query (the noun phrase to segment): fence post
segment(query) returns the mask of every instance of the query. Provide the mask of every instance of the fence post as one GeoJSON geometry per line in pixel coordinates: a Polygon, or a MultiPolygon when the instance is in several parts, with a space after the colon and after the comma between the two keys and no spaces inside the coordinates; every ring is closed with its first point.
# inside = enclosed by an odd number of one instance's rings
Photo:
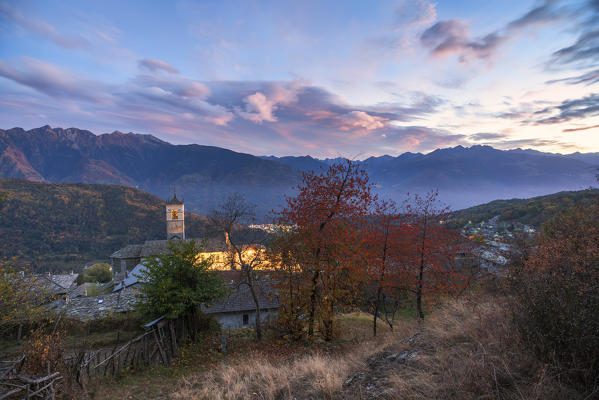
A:
{"type": "Polygon", "coordinates": [[[154,337],[156,342],[157,343],[159,352],[161,356],[163,362],[165,366],[168,365],[167,358],[166,360],[166,355],[163,348],[158,335],[157,331],[157,327],[154,327],[153,330],[154,337]]]}
{"type": "Polygon", "coordinates": [[[221,343],[221,352],[222,354],[226,354],[227,350],[227,339],[226,334],[222,334],[220,335],[221,343]]]}
{"type": "Polygon", "coordinates": [[[174,328],[175,323],[172,319],[169,323],[171,342],[173,358],[177,356],[177,341],[176,337],[175,326],[174,328]]]}

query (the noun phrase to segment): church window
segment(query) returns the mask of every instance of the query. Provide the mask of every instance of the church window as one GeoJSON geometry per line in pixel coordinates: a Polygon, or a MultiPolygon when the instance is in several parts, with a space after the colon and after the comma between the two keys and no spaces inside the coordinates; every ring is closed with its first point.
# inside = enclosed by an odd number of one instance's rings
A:
{"type": "Polygon", "coordinates": [[[178,219],[178,210],[172,210],[171,213],[171,219],[178,219]]]}

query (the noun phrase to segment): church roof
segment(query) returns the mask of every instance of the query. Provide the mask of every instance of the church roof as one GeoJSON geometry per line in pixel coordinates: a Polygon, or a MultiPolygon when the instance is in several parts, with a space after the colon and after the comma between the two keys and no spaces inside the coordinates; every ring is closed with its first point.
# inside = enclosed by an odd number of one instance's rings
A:
{"type": "Polygon", "coordinates": [[[174,193],[173,198],[169,200],[167,200],[166,204],[173,205],[183,205],[184,203],[184,202],[178,199],[175,192],[175,195],[174,193]]]}
{"type": "MultiPolygon", "coordinates": [[[[160,254],[168,252],[169,240],[149,240],[141,244],[128,245],[112,254],[110,258],[140,258],[156,256],[160,254]]],[[[206,239],[187,239],[183,241],[187,242],[194,240],[200,244],[203,251],[208,252],[224,251],[226,247],[224,239],[213,237],[206,239]]],[[[177,239],[175,240],[178,242],[181,240],[177,239]]]]}
{"type": "Polygon", "coordinates": [[[125,247],[115,252],[111,255],[111,258],[136,258],[140,256],[141,248],[142,250],[143,245],[139,244],[131,244],[133,245],[128,245],[125,247]]]}

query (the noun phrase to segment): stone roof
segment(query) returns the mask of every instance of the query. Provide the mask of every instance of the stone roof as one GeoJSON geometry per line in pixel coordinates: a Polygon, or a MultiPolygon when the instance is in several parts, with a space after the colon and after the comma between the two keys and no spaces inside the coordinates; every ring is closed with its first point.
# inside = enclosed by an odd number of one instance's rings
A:
{"type": "Polygon", "coordinates": [[[54,283],[63,288],[68,289],[74,286],[76,281],[78,277],[78,274],[77,274],[71,273],[73,274],[61,274],[51,275],[46,278],[50,280],[54,283]]]}
{"type": "Polygon", "coordinates": [[[47,274],[39,274],[36,279],[39,284],[41,290],[46,294],[54,295],[59,294],[64,294],[69,293],[76,288],[76,280],[79,274],[59,274],[55,275],[47,274]]]}
{"type": "Polygon", "coordinates": [[[140,256],[145,257],[155,256],[162,253],[166,253],[168,251],[169,241],[167,240],[151,240],[144,242],[143,247],[142,245],[140,256]]]}
{"type": "MultiPolygon", "coordinates": [[[[151,257],[168,251],[169,240],[149,240],[141,244],[129,245],[115,252],[111,256],[111,258],[138,258],[151,257]]],[[[203,245],[204,250],[208,252],[224,251],[226,247],[224,239],[218,238],[211,238],[207,239],[186,239],[183,241],[187,242],[194,240],[203,245]]]]}
{"type": "MultiPolygon", "coordinates": [[[[228,297],[223,300],[214,303],[208,306],[203,305],[201,310],[205,313],[210,314],[249,311],[255,310],[255,306],[248,284],[242,284],[240,285],[229,285],[231,292],[228,297]]],[[[274,309],[279,308],[279,302],[278,293],[273,283],[269,282],[256,282],[255,289],[256,289],[261,309],[274,309]]]]}
{"type": "Polygon", "coordinates": [[[85,283],[75,287],[72,291],[69,292],[69,295],[71,298],[85,296],[86,294],[86,283],[85,283]]]}
{"type": "Polygon", "coordinates": [[[148,268],[143,264],[137,264],[127,275],[127,277],[122,281],[116,284],[113,289],[113,293],[124,288],[134,285],[139,282],[138,276],[144,271],[148,268]]]}
{"type": "MultiPolygon", "coordinates": [[[[92,320],[106,317],[116,313],[132,311],[139,300],[139,282],[136,282],[107,294],[92,296],[70,297],[68,301],[63,298],[53,301],[46,306],[48,310],[60,313],[64,312],[66,317],[82,321],[92,320]]],[[[229,285],[231,292],[227,298],[209,305],[202,305],[202,311],[208,314],[217,314],[248,311],[256,310],[249,288],[246,284],[236,285],[229,285]]],[[[271,281],[257,282],[256,287],[261,309],[275,309],[279,308],[278,292],[271,281]]]]}
{"type": "Polygon", "coordinates": [[[111,258],[136,258],[140,256],[141,249],[143,245],[141,244],[134,244],[132,245],[128,245],[125,247],[115,252],[111,255],[111,258]]]}
{"type": "MultiPolygon", "coordinates": [[[[209,314],[245,311],[250,311],[255,309],[255,305],[251,293],[247,284],[231,284],[227,285],[231,291],[227,298],[213,303],[208,306],[202,305],[202,311],[209,314]]],[[[265,309],[273,309],[279,307],[278,293],[272,282],[268,281],[256,282],[256,289],[261,307],[265,309]]],[[[140,274],[147,266],[139,263],[130,273],[126,279],[116,285],[113,290],[114,293],[132,288],[136,288],[140,282],[136,276],[140,274]]],[[[225,272],[237,273],[237,271],[219,271],[224,277],[229,276],[225,272]]]]}
{"type": "Polygon", "coordinates": [[[115,313],[122,312],[132,311],[137,301],[138,290],[134,287],[107,294],[93,296],[70,298],[68,302],[64,299],[59,299],[51,303],[46,307],[53,312],[64,312],[66,317],[83,321],[103,318],[115,313]]]}

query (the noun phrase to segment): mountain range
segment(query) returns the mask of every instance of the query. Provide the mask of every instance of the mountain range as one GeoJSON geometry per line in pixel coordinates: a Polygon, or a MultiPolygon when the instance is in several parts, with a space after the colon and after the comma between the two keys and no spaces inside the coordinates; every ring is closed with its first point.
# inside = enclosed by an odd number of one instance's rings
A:
{"type": "MultiPolygon", "coordinates": [[[[175,188],[178,195],[184,197],[187,208],[205,215],[226,196],[235,192],[245,195],[248,201],[257,204],[259,214],[263,215],[283,204],[285,194],[292,194],[295,186],[300,182],[302,171],[321,169],[340,159],[320,160],[309,156],[297,157],[254,156],[221,148],[196,144],[174,145],[150,135],[117,132],[96,135],[89,131],[75,128],[62,129],[45,126],[27,131],[20,128],[0,130],[0,177],[19,178],[43,182],[67,182],[110,183],[136,187],[163,198],[169,197],[175,188]]],[[[599,164],[599,153],[552,154],[531,150],[500,150],[487,146],[458,147],[439,149],[427,154],[407,152],[396,157],[390,156],[372,157],[360,162],[376,185],[380,195],[402,202],[407,192],[424,192],[437,187],[442,201],[457,209],[467,207],[497,199],[536,196],[567,190],[580,190],[595,184],[596,169],[599,164]]]]}

